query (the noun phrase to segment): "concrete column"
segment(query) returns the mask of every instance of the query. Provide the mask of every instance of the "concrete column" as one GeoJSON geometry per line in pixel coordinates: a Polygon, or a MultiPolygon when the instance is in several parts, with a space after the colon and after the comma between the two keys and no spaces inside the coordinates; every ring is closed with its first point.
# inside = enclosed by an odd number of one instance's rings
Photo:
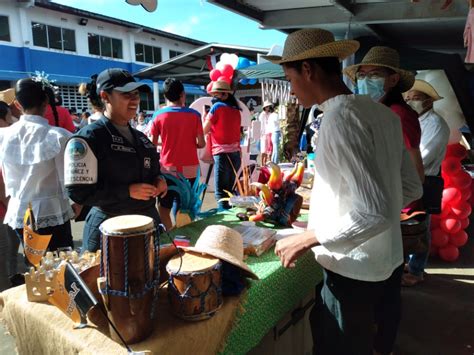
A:
{"type": "Polygon", "coordinates": [[[153,91],[154,107],[155,111],[159,109],[160,104],[159,93],[159,87],[158,82],[153,81],[153,91]]]}

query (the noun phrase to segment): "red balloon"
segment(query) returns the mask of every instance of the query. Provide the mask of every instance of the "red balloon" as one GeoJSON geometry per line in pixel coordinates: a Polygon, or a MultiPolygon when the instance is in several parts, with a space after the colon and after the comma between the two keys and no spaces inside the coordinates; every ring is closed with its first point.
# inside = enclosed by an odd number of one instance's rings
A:
{"type": "Polygon", "coordinates": [[[208,92],[208,93],[212,90],[213,84],[212,80],[206,87],[206,92],[208,92]]]}
{"type": "Polygon", "coordinates": [[[441,259],[445,261],[452,262],[456,260],[459,256],[459,251],[457,247],[452,245],[448,245],[442,248],[439,248],[438,252],[441,259]]]}
{"type": "Polygon", "coordinates": [[[444,206],[442,203],[442,207],[441,214],[439,215],[441,219],[445,219],[446,218],[452,213],[451,206],[450,204],[446,203],[444,206]]]}
{"type": "Polygon", "coordinates": [[[449,237],[447,233],[446,233],[442,230],[438,228],[431,231],[431,244],[437,248],[442,247],[448,244],[449,240],[449,237]]]}
{"type": "Polygon", "coordinates": [[[228,83],[229,84],[231,84],[231,78],[223,76],[220,76],[217,81],[224,81],[228,83]]]}
{"type": "Polygon", "coordinates": [[[463,230],[467,228],[469,226],[470,222],[469,218],[465,218],[461,220],[460,219],[461,225],[461,229],[463,229],[463,230]]]}
{"type": "Polygon", "coordinates": [[[453,245],[457,247],[461,247],[461,246],[465,245],[468,239],[468,235],[467,234],[464,230],[460,230],[459,232],[449,235],[449,244],[453,245]]]}
{"type": "Polygon", "coordinates": [[[456,218],[463,219],[468,218],[472,211],[472,208],[470,204],[466,202],[463,201],[455,205],[451,206],[451,209],[456,218]]]}
{"type": "Polygon", "coordinates": [[[213,81],[217,81],[219,77],[223,76],[222,75],[221,71],[217,69],[213,69],[212,71],[211,69],[209,76],[210,74],[210,79],[213,81]]]}
{"type": "Polygon", "coordinates": [[[454,187],[447,187],[449,188],[445,188],[442,193],[442,202],[455,203],[461,199],[461,194],[460,190],[454,187]]]}
{"type": "Polygon", "coordinates": [[[229,64],[225,64],[222,69],[221,72],[223,77],[224,76],[230,78],[232,77],[234,72],[234,68],[229,64]]]}
{"type": "Polygon", "coordinates": [[[441,166],[442,170],[445,174],[450,176],[455,174],[460,171],[462,169],[460,161],[457,159],[452,157],[448,157],[443,160],[443,161],[441,166]]]}
{"type": "Polygon", "coordinates": [[[450,177],[451,180],[454,186],[462,190],[466,189],[470,187],[472,182],[471,176],[466,172],[465,171],[461,171],[456,174],[455,175],[450,177]]]}
{"type": "Polygon", "coordinates": [[[470,187],[462,190],[461,191],[461,200],[464,201],[469,201],[472,195],[472,191],[470,187]]]}
{"type": "Polygon", "coordinates": [[[461,224],[459,220],[454,218],[445,218],[447,219],[442,219],[440,222],[440,227],[444,232],[449,233],[455,233],[461,230],[461,224]]]}
{"type": "Polygon", "coordinates": [[[467,155],[467,153],[466,148],[462,145],[458,143],[456,144],[451,144],[447,146],[446,153],[446,157],[452,157],[456,158],[460,160],[464,159],[467,155]]]}

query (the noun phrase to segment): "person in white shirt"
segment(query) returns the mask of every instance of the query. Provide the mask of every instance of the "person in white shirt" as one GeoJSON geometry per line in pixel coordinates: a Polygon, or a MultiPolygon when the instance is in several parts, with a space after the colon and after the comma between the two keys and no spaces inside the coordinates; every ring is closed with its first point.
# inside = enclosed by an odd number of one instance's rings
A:
{"type": "Polygon", "coordinates": [[[271,161],[276,164],[280,163],[279,162],[279,149],[281,137],[280,121],[279,114],[275,112],[272,112],[269,117],[268,120],[267,128],[270,133],[271,140],[272,146],[271,161]]]}
{"type": "MultiPolygon", "coordinates": [[[[428,82],[417,79],[411,89],[404,94],[405,100],[419,115],[419,119],[421,130],[421,137],[420,148],[425,176],[427,180],[431,176],[439,176],[441,165],[445,155],[450,133],[450,129],[443,117],[436,113],[433,108],[433,102],[442,99],[436,91],[428,82]]],[[[423,273],[427,263],[429,255],[429,246],[427,252],[415,254],[410,256],[408,264],[408,273],[403,274],[402,281],[402,286],[413,286],[423,281],[423,273]]],[[[428,228],[428,239],[431,243],[431,237],[430,228],[428,228]]],[[[430,225],[431,215],[428,215],[428,226],[430,225]]]]}
{"type": "Polygon", "coordinates": [[[38,234],[53,234],[47,249],[54,250],[60,247],[73,247],[73,242],[70,221],[75,215],[67,197],[64,186],[63,158],[66,141],[72,134],[63,128],[50,126],[47,119],[43,117],[48,101],[46,92],[49,88],[43,83],[29,78],[20,80],[15,84],[16,98],[15,103],[22,112],[19,122],[9,127],[0,130],[0,160],[2,164],[6,193],[10,198],[4,222],[14,229],[19,239],[23,241],[23,217],[29,203],[31,203],[36,221],[36,226],[38,234]]]}
{"type": "Polygon", "coordinates": [[[261,130],[260,149],[262,162],[262,166],[264,166],[268,160],[270,154],[271,156],[272,149],[271,130],[269,126],[269,120],[270,116],[273,111],[273,104],[269,101],[265,101],[262,106],[262,111],[259,116],[258,119],[261,124],[261,130]]]}
{"type": "Polygon", "coordinates": [[[297,259],[311,248],[317,261],[323,268],[324,279],[317,289],[320,295],[310,315],[315,352],[319,354],[354,354],[391,353],[400,320],[401,304],[400,283],[403,270],[403,252],[399,217],[401,208],[422,195],[421,182],[403,143],[400,120],[386,107],[365,96],[354,96],[342,81],[340,61],[357,50],[360,44],[354,40],[335,41],[332,33],[321,29],[304,29],[292,33],[287,37],[282,56],[266,56],[266,59],[283,66],[286,78],[291,83],[291,91],[306,109],[317,103],[324,114],[317,143],[315,163],[316,169],[310,205],[307,231],[278,241],[275,250],[284,267],[297,267],[297,259]],[[374,336],[374,322],[377,326],[377,332],[374,336]]]}

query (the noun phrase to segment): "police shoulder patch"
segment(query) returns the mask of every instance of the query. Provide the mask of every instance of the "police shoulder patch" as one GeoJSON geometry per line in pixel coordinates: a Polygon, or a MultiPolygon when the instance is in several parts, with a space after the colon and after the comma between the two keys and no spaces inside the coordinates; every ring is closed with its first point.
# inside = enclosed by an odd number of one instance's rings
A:
{"type": "Polygon", "coordinates": [[[68,142],[65,149],[64,166],[65,172],[64,170],[65,186],[74,185],[93,184],[97,183],[97,171],[98,173],[97,159],[94,153],[88,144],[86,140],[80,137],[73,137],[68,142]]]}

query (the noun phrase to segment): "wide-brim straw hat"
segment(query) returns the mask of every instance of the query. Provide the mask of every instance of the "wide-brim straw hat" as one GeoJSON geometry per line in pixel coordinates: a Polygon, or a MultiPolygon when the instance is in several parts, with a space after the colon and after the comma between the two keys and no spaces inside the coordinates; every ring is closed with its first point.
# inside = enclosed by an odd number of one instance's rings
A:
{"type": "Polygon", "coordinates": [[[1,91],[0,92],[0,101],[2,101],[10,105],[14,102],[15,98],[15,90],[12,88],[1,91]]]}
{"type": "Polygon", "coordinates": [[[409,71],[404,70],[400,68],[400,59],[399,54],[396,50],[389,47],[381,46],[375,46],[370,49],[359,64],[349,66],[342,71],[355,83],[356,81],[356,74],[360,67],[366,65],[383,67],[391,69],[400,75],[399,87],[401,92],[404,92],[408,90],[413,86],[415,79],[414,74],[409,71]]]}
{"type": "Polygon", "coordinates": [[[354,53],[358,50],[360,45],[358,41],[352,40],[345,40],[335,41],[334,35],[330,32],[322,29],[302,29],[289,34],[285,42],[282,56],[272,55],[262,56],[263,58],[276,64],[280,64],[314,58],[327,57],[336,57],[342,60],[354,53]]]}
{"type": "Polygon", "coordinates": [[[427,95],[433,99],[433,101],[437,101],[444,98],[437,93],[437,92],[432,85],[425,81],[420,79],[416,79],[414,84],[412,88],[410,88],[407,92],[403,93],[405,94],[409,91],[413,91],[413,90],[421,92],[427,95]]]}
{"type": "Polygon", "coordinates": [[[223,93],[232,93],[232,91],[229,83],[225,82],[227,81],[220,80],[213,83],[211,90],[210,89],[209,93],[225,92],[223,93]]]}
{"type": "Polygon", "coordinates": [[[263,106],[262,104],[262,108],[269,107],[267,106],[271,106],[274,104],[270,101],[264,101],[263,106]]]}
{"type": "Polygon", "coordinates": [[[257,275],[251,271],[247,264],[243,261],[244,253],[243,241],[240,233],[228,227],[221,225],[210,225],[204,230],[198,239],[194,247],[178,247],[182,250],[206,254],[214,257],[238,267],[244,271],[247,276],[255,279],[259,279],[257,275]]]}

